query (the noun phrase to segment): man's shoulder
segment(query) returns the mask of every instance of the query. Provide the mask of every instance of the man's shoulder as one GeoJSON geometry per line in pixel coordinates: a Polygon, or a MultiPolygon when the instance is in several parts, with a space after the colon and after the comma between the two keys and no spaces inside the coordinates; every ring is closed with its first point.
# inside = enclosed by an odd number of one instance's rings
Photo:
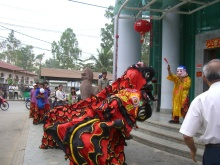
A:
{"type": "Polygon", "coordinates": [[[108,78],[102,79],[104,78],[100,79],[103,81],[109,81],[108,78]]]}

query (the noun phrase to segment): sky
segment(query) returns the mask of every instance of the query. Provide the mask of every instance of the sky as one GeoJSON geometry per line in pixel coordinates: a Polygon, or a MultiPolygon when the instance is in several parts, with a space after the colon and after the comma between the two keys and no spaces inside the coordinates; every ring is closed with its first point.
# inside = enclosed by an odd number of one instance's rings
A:
{"type": "Polygon", "coordinates": [[[76,35],[76,37],[79,43],[79,47],[82,51],[82,59],[90,58],[91,54],[97,56],[97,49],[99,49],[101,40],[100,35],[101,28],[104,28],[105,23],[110,21],[104,16],[106,8],[110,6],[110,5],[114,6],[115,0],[76,0],[71,1],[67,0],[0,0],[0,42],[4,40],[9,34],[12,28],[15,32],[15,37],[20,40],[22,44],[31,45],[39,48],[34,48],[34,54],[40,54],[45,53],[45,59],[48,59],[52,57],[50,50],[51,50],[51,43],[54,41],[58,42],[62,34],[67,28],[71,28],[76,35]],[[91,5],[85,5],[87,4],[93,4],[91,5]]]}

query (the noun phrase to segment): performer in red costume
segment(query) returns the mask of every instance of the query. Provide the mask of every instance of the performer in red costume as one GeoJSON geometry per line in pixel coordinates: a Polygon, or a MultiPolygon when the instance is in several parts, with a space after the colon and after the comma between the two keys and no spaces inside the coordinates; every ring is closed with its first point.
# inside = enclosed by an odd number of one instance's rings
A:
{"type": "Polygon", "coordinates": [[[79,118],[74,118],[72,121],[64,123],[56,123],[45,127],[46,133],[50,134],[55,140],[63,151],[66,153],[66,157],[70,159],[70,165],[81,164],[97,164],[101,165],[106,164],[122,164],[125,162],[124,147],[126,139],[130,139],[130,132],[132,128],[136,126],[136,120],[143,121],[150,117],[151,113],[150,105],[148,103],[148,97],[144,97],[145,92],[134,89],[127,88],[119,91],[119,93],[112,95],[105,100],[99,103],[92,108],[85,108],[86,113],[85,113],[79,118]],[[148,110],[150,113],[147,113],[148,110]]]}
{"type": "Polygon", "coordinates": [[[125,73],[110,86],[107,87],[95,96],[92,96],[75,104],[57,107],[53,109],[47,114],[44,126],[45,132],[42,141],[42,145],[46,147],[55,147],[54,139],[64,151],[72,164],[79,164],[76,162],[85,162],[89,163],[97,161],[100,164],[110,164],[116,162],[124,162],[124,149],[125,139],[130,137],[129,133],[137,120],[145,120],[151,116],[151,108],[149,104],[149,98],[146,90],[148,86],[147,82],[153,78],[154,74],[154,70],[150,67],[145,67],[142,62],[128,68],[125,73]],[[99,147],[95,150],[91,151],[91,155],[89,157],[87,149],[92,146],[99,147]],[[72,148],[81,143],[80,147],[82,151],[77,152],[72,148]],[[96,145],[95,142],[84,140],[89,137],[97,142],[97,138],[99,141],[96,145]],[[97,159],[99,153],[105,154],[97,159]],[[64,145],[65,142],[69,143],[71,145],[64,145]],[[112,150],[108,150],[110,146],[112,150]],[[78,156],[74,154],[78,152],[78,156]],[[115,155],[117,152],[118,156],[115,155]],[[108,161],[104,163],[103,161],[108,161]]]}

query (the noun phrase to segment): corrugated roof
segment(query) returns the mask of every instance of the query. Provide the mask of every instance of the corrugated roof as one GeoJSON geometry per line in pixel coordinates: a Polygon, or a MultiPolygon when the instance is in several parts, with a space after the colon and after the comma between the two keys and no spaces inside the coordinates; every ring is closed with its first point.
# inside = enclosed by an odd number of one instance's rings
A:
{"type": "Polygon", "coordinates": [[[16,71],[22,73],[28,74],[31,75],[35,75],[35,76],[38,74],[34,73],[33,73],[23,69],[23,68],[18,67],[9,63],[3,62],[5,61],[0,61],[0,68],[12,71],[16,71]]]}
{"type": "MultiPolygon", "coordinates": [[[[42,78],[45,77],[55,78],[56,80],[56,78],[61,79],[63,78],[64,80],[67,79],[77,79],[81,80],[81,75],[82,71],[72,70],[61,69],[49,68],[41,68],[41,76],[42,78]]],[[[93,80],[98,80],[98,79],[100,72],[93,72],[93,80]]],[[[110,80],[112,80],[112,74],[108,73],[107,78],[110,80]]]]}

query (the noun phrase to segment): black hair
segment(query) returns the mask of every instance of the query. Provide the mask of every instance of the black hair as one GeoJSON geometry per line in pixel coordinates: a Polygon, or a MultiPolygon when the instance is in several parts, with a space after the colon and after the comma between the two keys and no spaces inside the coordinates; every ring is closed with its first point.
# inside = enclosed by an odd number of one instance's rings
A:
{"type": "MultiPolygon", "coordinates": [[[[71,87],[71,91],[73,89],[75,90],[75,87],[71,87]]],[[[76,95],[76,90],[75,92],[74,90],[73,94],[76,95]]],[[[73,92],[71,92],[71,93],[72,93],[73,92]]]]}

